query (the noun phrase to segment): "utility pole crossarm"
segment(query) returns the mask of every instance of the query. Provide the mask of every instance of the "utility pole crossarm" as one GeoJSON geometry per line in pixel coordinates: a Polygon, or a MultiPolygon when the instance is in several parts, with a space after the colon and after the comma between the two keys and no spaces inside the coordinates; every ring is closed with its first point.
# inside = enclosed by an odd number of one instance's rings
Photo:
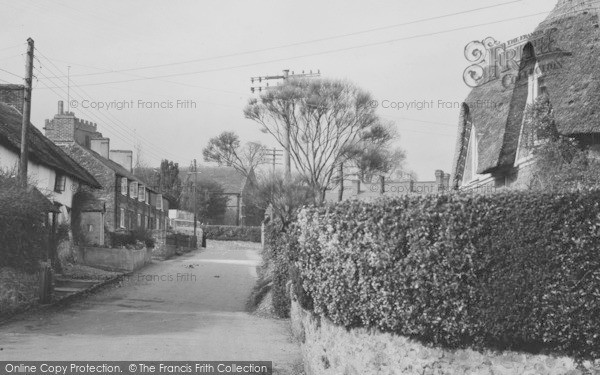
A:
{"type": "MultiPolygon", "coordinates": [[[[283,70],[283,75],[261,76],[251,78],[251,83],[254,84],[255,80],[259,82],[273,80],[283,80],[284,84],[289,78],[299,78],[320,77],[321,74],[319,69],[315,73],[311,70],[306,74],[303,70],[301,74],[295,74],[293,70],[290,75],[290,69],[283,70]]],[[[291,179],[291,156],[290,147],[291,149],[290,129],[289,125],[284,128],[284,154],[285,178],[289,182],[291,179]]],[[[265,86],[250,87],[252,93],[259,91],[272,89],[278,87],[278,85],[270,86],[267,82],[265,86]]],[[[275,151],[273,154],[273,171],[275,168],[275,151]]]]}

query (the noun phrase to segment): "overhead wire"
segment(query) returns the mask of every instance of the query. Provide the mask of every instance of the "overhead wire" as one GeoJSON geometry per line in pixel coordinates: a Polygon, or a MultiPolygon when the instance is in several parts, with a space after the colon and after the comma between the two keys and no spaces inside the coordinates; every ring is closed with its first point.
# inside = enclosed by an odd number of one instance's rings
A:
{"type": "Polygon", "coordinates": [[[523,0],[513,0],[510,1],[453,13],[430,17],[391,25],[384,26],[342,34],[287,44],[283,45],[228,54],[194,59],[184,61],[144,66],[140,67],[115,70],[110,70],[106,72],[98,73],[88,73],[76,75],[80,77],[85,76],[115,73],[119,73],[138,70],[143,70],[164,67],[188,64],[197,62],[214,60],[268,51],[286,48],[332,40],[369,33],[421,23],[475,12],[521,2],[523,0]]]}
{"type": "MultiPolygon", "coordinates": [[[[121,120],[116,117],[109,112],[108,111],[106,116],[103,112],[98,112],[101,114],[110,122],[116,126],[121,129],[126,133],[128,133],[128,125],[124,124],[121,120]],[[108,119],[108,115],[112,116],[114,120],[108,119]],[[115,122],[118,122],[122,125],[120,126],[115,122]]],[[[133,135],[135,141],[137,136],[142,140],[148,145],[153,147],[172,156],[178,156],[164,149],[161,150],[161,147],[155,145],[149,140],[137,134],[135,131],[133,135]]],[[[77,91],[78,86],[75,83],[71,86],[74,90],[74,92],[80,95],[80,99],[87,97],[88,99],[93,97],[83,89],[80,90],[84,93],[83,94],[77,91]]],[[[60,72],[60,68],[57,66],[50,60],[41,52],[36,47],[36,50],[40,56],[50,63],[50,64],[60,72]]],[[[154,156],[159,156],[156,152],[154,156]]],[[[50,77],[46,77],[47,79],[50,77]]]]}

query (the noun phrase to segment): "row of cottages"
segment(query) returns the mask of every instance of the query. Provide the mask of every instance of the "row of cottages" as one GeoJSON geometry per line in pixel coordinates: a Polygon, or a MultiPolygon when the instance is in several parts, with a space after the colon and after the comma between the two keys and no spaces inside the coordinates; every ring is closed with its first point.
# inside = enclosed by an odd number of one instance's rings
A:
{"type": "MultiPolygon", "coordinates": [[[[229,166],[220,166],[216,167],[204,166],[198,166],[198,179],[204,181],[211,181],[220,185],[223,189],[223,195],[228,198],[224,217],[220,218],[212,218],[208,224],[217,225],[246,226],[258,226],[264,217],[263,213],[252,207],[252,198],[253,190],[257,185],[257,181],[254,169],[251,169],[247,175],[240,172],[234,168],[229,166]]],[[[188,180],[193,181],[193,174],[186,170],[181,172],[181,176],[184,181],[188,180]]]]}
{"type": "MultiPolygon", "coordinates": [[[[53,225],[71,222],[70,220],[77,191],[82,188],[94,191],[102,187],[96,178],[74,160],[63,150],[48,139],[34,126],[30,124],[27,136],[27,141],[29,149],[28,172],[28,178],[29,188],[35,190],[40,200],[48,206],[49,220],[53,225]]],[[[0,85],[0,167],[4,173],[15,175],[18,168],[20,153],[24,86],[18,85],[0,85]]]]}
{"type": "Polygon", "coordinates": [[[401,181],[387,180],[381,176],[376,182],[366,183],[357,178],[350,181],[345,181],[341,194],[339,185],[336,189],[327,190],[325,197],[326,202],[335,202],[348,199],[356,199],[366,201],[371,201],[383,196],[392,197],[396,196],[438,194],[447,192],[451,189],[450,182],[450,174],[446,173],[442,170],[435,170],[435,180],[427,181],[416,181],[411,178],[406,178],[401,181]]]}
{"type": "Polygon", "coordinates": [[[87,213],[81,217],[81,226],[89,243],[103,245],[107,242],[106,234],[122,231],[168,229],[169,201],[159,192],[149,186],[133,174],[133,152],[128,150],[110,150],[110,138],[103,137],[98,131],[97,125],[77,118],[73,112],[65,112],[62,101],[58,102],[58,112],[52,119],[46,120],[44,129],[46,137],[59,147],[93,176],[102,185],[101,189],[82,189],[75,198],[87,213]]]}
{"type": "MultiPolygon", "coordinates": [[[[463,105],[461,113],[454,159],[452,186],[457,189],[471,189],[483,186],[494,188],[510,187],[521,188],[535,187],[536,182],[531,176],[532,158],[523,144],[523,134],[524,114],[527,104],[532,104],[540,94],[546,94],[550,101],[559,133],[578,139],[593,153],[600,154],[600,3],[596,0],[560,0],[551,13],[537,28],[522,46],[521,55],[516,71],[511,73],[516,79],[513,85],[506,85],[504,79],[495,79],[474,88],[463,105]],[[495,102],[495,106],[483,106],[471,105],[485,101],[495,102]]],[[[501,70],[501,66],[494,67],[501,70]]]]}

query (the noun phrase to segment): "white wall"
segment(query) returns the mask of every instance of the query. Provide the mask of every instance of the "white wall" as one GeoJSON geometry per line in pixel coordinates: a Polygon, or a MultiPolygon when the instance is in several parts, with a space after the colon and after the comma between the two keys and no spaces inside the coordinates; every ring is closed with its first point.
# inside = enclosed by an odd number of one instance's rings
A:
{"type": "MultiPolygon", "coordinates": [[[[54,192],[56,174],[55,170],[40,164],[29,161],[28,166],[28,175],[30,183],[34,185],[43,194],[49,197],[50,200],[62,204],[61,213],[59,216],[59,223],[70,221],[70,216],[66,209],[72,207],[73,196],[80,184],[67,175],[65,190],[60,193],[54,192]]],[[[19,158],[18,154],[0,145],[0,167],[4,170],[17,172],[18,168],[19,158]]]]}

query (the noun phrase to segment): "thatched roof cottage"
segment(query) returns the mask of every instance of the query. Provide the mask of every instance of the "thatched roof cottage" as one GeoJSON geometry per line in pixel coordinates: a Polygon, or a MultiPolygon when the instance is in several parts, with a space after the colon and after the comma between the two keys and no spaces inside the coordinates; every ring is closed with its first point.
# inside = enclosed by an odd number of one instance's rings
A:
{"type": "MultiPolygon", "coordinates": [[[[452,184],[454,188],[472,188],[484,186],[523,186],[527,184],[528,168],[534,162],[522,146],[523,122],[526,106],[543,93],[547,95],[552,106],[558,130],[561,134],[577,138],[596,152],[600,151],[600,2],[596,0],[559,0],[554,9],[532,34],[501,44],[486,40],[484,58],[479,62],[481,79],[472,81],[474,87],[462,107],[454,159],[452,184]]],[[[477,75],[477,70],[469,73],[471,78],[477,75]]]]}

